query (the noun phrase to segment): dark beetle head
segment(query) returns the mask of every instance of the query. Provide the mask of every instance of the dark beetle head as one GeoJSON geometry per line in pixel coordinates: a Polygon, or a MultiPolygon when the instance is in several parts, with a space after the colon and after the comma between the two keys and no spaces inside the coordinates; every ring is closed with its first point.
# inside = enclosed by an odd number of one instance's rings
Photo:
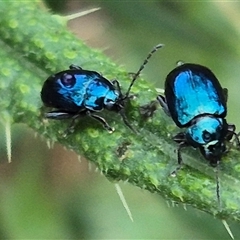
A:
{"type": "Polygon", "coordinates": [[[209,143],[205,145],[200,147],[200,150],[203,156],[209,161],[211,165],[215,167],[219,161],[224,152],[226,152],[226,147],[224,142],[222,141],[216,141],[218,140],[210,142],[209,143]]]}

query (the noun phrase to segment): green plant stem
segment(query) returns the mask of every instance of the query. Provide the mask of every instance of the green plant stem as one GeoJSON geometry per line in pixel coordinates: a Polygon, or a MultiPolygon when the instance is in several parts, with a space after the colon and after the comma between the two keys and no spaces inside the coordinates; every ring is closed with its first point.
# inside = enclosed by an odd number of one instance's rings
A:
{"type": "Polygon", "coordinates": [[[222,211],[219,211],[216,195],[216,183],[214,169],[200,156],[199,152],[191,149],[184,151],[183,158],[185,165],[175,178],[169,175],[177,165],[176,146],[170,138],[178,131],[170,119],[166,117],[161,109],[157,110],[155,115],[146,121],[139,113],[139,107],[155,99],[157,94],[153,87],[143,79],[138,79],[131,92],[137,95],[136,99],[131,100],[127,113],[129,120],[139,134],[135,134],[126,127],[118,114],[106,110],[102,113],[112,127],[116,129],[114,133],[110,134],[97,123],[87,118],[80,119],[76,131],[65,139],[62,134],[69,125],[69,121],[46,121],[42,116],[40,93],[42,84],[50,74],[66,69],[72,63],[77,64],[87,69],[101,72],[108,79],[118,78],[125,92],[130,82],[129,74],[110,60],[99,51],[94,50],[88,47],[67,30],[66,23],[63,17],[53,15],[39,7],[39,3],[35,1],[0,1],[0,57],[1,61],[0,70],[0,117],[3,124],[9,121],[13,123],[24,123],[45,137],[51,143],[58,142],[79,154],[83,155],[90,161],[94,162],[100,171],[110,179],[116,181],[126,181],[137,186],[159,194],[173,201],[186,203],[220,218],[240,220],[240,208],[239,177],[240,165],[238,161],[240,154],[234,149],[222,160],[220,174],[222,211]]]}

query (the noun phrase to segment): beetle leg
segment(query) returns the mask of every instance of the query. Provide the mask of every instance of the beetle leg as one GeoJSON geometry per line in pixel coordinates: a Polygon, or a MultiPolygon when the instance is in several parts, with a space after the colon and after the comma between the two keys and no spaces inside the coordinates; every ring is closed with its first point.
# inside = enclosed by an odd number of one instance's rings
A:
{"type": "Polygon", "coordinates": [[[174,171],[172,171],[170,175],[172,176],[176,176],[177,173],[180,169],[181,171],[182,165],[183,164],[181,152],[182,148],[190,146],[185,142],[181,142],[178,146],[177,151],[177,155],[178,165],[174,171]]]}
{"type": "Polygon", "coordinates": [[[120,94],[120,98],[124,97],[123,96],[121,89],[120,84],[118,80],[115,79],[111,81],[112,83],[116,88],[116,89],[120,94]]]}
{"type": "Polygon", "coordinates": [[[132,72],[128,72],[127,75],[128,73],[129,77],[133,79],[135,77],[136,73],[132,72]]]}
{"type": "Polygon", "coordinates": [[[64,131],[63,136],[63,137],[67,137],[69,134],[73,133],[76,125],[76,120],[79,116],[80,118],[80,113],[78,114],[76,114],[72,116],[72,120],[67,129],[64,131]]]}
{"type": "Polygon", "coordinates": [[[184,147],[188,147],[190,145],[186,142],[185,133],[181,132],[179,133],[173,137],[173,140],[180,145],[178,145],[177,153],[178,163],[180,166],[182,163],[181,149],[184,147]]]}
{"type": "Polygon", "coordinates": [[[174,141],[179,144],[177,150],[177,155],[178,165],[176,169],[170,174],[173,176],[175,176],[177,172],[181,169],[183,161],[182,160],[181,152],[182,148],[187,147],[190,145],[186,142],[185,135],[185,134],[181,132],[179,133],[175,136],[173,138],[174,141]]]}
{"type": "Polygon", "coordinates": [[[237,134],[235,131],[236,128],[234,124],[228,124],[228,130],[227,134],[225,138],[227,141],[230,141],[234,135],[234,140],[239,148],[240,146],[240,141],[239,139],[240,133],[237,134]]]}
{"type": "Polygon", "coordinates": [[[240,142],[239,137],[240,133],[236,134],[234,131],[233,134],[235,136],[235,140],[237,144],[238,147],[240,147],[240,142]]]}
{"type": "Polygon", "coordinates": [[[45,116],[47,118],[58,120],[67,119],[71,118],[72,120],[71,122],[65,131],[64,130],[63,137],[67,137],[69,134],[73,133],[76,125],[76,119],[82,116],[86,115],[86,112],[83,110],[76,113],[67,112],[61,111],[54,111],[46,113],[45,116]]]}
{"type": "MultiPolygon", "coordinates": [[[[228,127],[226,136],[225,137],[226,140],[229,141],[231,140],[235,132],[236,128],[234,124],[228,124],[228,126],[226,127],[228,127]]],[[[235,136],[236,138],[236,135],[235,136]]]]}
{"type": "Polygon", "coordinates": [[[77,113],[73,113],[64,111],[51,111],[44,114],[45,119],[46,118],[58,120],[66,119],[74,117],[76,114],[77,113]]]}
{"type": "MultiPolygon", "coordinates": [[[[132,127],[128,121],[128,120],[123,109],[122,108],[119,112],[119,113],[121,116],[126,126],[127,126],[135,133],[137,133],[135,129],[132,127]]],[[[114,79],[113,81],[112,79],[112,84],[116,86],[116,88],[119,92],[120,94],[120,98],[123,98],[122,100],[125,99],[125,96],[123,97],[123,93],[122,95],[120,84],[118,80],[114,79]]],[[[127,99],[134,97],[131,95],[127,97],[129,98],[127,99]]]]}
{"type": "Polygon", "coordinates": [[[152,117],[154,113],[157,109],[158,105],[158,102],[155,100],[147,104],[142,106],[140,106],[140,113],[144,118],[148,118],[152,117]]]}
{"type": "Polygon", "coordinates": [[[159,96],[158,94],[157,99],[164,111],[168,116],[172,116],[171,115],[168,108],[166,101],[164,96],[160,95],[159,96]]]}
{"type": "Polygon", "coordinates": [[[111,128],[104,118],[100,117],[99,115],[93,114],[91,113],[93,112],[87,111],[86,110],[86,115],[100,122],[105,129],[111,133],[114,131],[114,128],[111,128]]]}
{"type": "Polygon", "coordinates": [[[185,142],[181,142],[178,147],[177,152],[178,163],[181,169],[182,161],[183,163],[181,153],[182,148],[190,146],[185,142]]]}
{"type": "Polygon", "coordinates": [[[69,69],[74,70],[81,70],[83,69],[79,66],[74,64],[71,64],[69,67],[69,69]]]}
{"type": "Polygon", "coordinates": [[[185,62],[181,60],[178,60],[176,63],[176,65],[177,67],[182,65],[186,63],[185,62]]]}
{"type": "Polygon", "coordinates": [[[123,120],[123,121],[127,127],[128,126],[134,133],[138,134],[138,133],[130,124],[127,118],[123,109],[122,108],[119,112],[119,113],[121,116],[123,120]]]}
{"type": "MultiPolygon", "coordinates": [[[[114,86],[116,87],[117,91],[119,91],[120,95],[120,99],[121,98],[125,99],[126,98],[126,94],[125,97],[122,93],[119,81],[115,79],[111,81],[114,86]]],[[[128,99],[132,99],[136,97],[136,95],[134,94],[132,94],[127,97],[128,99]]]]}
{"type": "Polygon", "coordinates": [[[182,142],[186,143],[185,133],[181,132],[177,134],[173,137],[173,139],[176,143],[181,144],[182,142]]]}

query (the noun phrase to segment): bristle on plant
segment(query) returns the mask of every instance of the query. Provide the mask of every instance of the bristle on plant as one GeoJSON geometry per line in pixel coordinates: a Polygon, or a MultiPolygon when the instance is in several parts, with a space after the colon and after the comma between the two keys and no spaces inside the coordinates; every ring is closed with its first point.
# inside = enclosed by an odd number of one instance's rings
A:
{"type": "Polygon", "coordinates": [[[102,8],[94,8],[90,9],[82,11],[72,14],[65,16],[63,17],[68,21],[81,17],[85,16],[89,14],[97,11],[101,9],[102,8]]]}

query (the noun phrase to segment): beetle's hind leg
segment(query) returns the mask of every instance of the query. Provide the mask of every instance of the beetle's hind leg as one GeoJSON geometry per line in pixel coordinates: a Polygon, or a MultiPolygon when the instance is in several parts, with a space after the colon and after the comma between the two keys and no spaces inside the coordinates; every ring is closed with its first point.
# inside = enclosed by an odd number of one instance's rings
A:
{"type": "Polygon", "coordinates": [[[64,132],[63,135],[63,137],[67,137],[69,134],[73,133],[76,125],[76,119],[80,117],[81,115],[85,114],[84,112],[74,113],[69,112],[62,110],[63,111],[58,110],[60,111],[53,111],[45,113],[45,118],[59,120],[67,119],[71,119],[72,120],[70,124],[64,132]]]}
{"type": "Polygon", "coordinates": [[[74,117],[77,114],[69,112],[62,110],[64,111],[59,110],[57,111],[51,111],[44,114],[44,116],[45,118],[58,120],[67,119],[74,117]]]}
{"type": "Polygon", "coordinates": [[[77,114],[65,111],[57,110],[59,111],[52,111],[45,113],[44,117],[50,119],[60,120],[67,119],[72,119],[70,126],[64,131],[63,136],[65,137],[71,133],[73,132],[75,125],[75,119],[78,118],[79,115],[77,114]]]}
{"type": "Polygon", "coordinates": [[[100,122],[105,129],[110,133],[112,133],[115,129],[109,126],[109,125],[104,118],[99,116],[99,115],[94,114],[93,115],[91,111],[86,111],[86,115],[100,122]]]}
{"type": "Polygon", "coordinates": [[[67,137],[68,135],[73,133],[75,129],[76,125],[76,119],[80,117],[81,114],[76,114],[72,116],[72,120],[67,129],[64,131],[63,136],[63,137],[67,137]]]}

